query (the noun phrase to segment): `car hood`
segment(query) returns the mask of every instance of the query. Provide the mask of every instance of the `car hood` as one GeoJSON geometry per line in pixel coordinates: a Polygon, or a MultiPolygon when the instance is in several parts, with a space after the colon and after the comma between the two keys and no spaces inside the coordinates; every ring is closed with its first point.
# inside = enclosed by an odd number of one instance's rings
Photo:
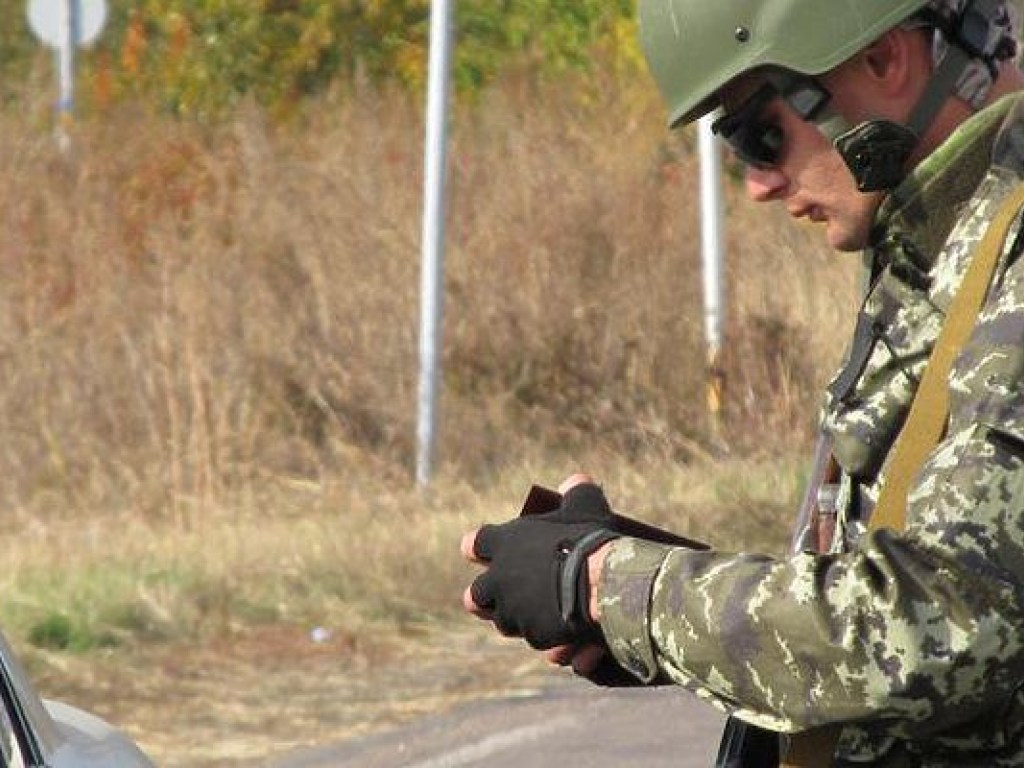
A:
{"type": "Polygon", "coordinates": [[[145,755],[128,737],[100,718],[61,702],[45,700],[44,705],[56,727],[59,737],[53,747],[51,758],[53,768],[153,768],[154,764],[145,755]]]}

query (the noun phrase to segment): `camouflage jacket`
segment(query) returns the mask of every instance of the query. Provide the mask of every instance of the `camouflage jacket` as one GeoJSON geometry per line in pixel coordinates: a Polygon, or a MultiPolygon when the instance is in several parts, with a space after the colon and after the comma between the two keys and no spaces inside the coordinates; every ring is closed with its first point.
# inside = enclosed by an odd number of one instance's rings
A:
{"type": "Polygon", "coordinates": [[[825,555],[802,553],[783,559],[746,553],[698,552],[623,538],[613,544],[598,588],[603,632],[618,662],[643,681],[680,683],[729,713],[786,733],[829,723],[845,724],[840,752],[849,760],[888,766],[1024,766],[1024,265],[1016,227],[1011,231],[982,314],[950,377],[951,415],[946,436],[929,457],[908,498],[906,531],[875,530],[857,538],[848,535],[869,511],[885,475],[884,460],[902,424],[927,357],[969,258],[1000,202],[1024,177],[1024,97],[1012,96],[973,116],[889,197],[877,214],[871,255],[875,273],[844,368],[829,389],[822,420],[844,469],[842,545],[825,555]]]}

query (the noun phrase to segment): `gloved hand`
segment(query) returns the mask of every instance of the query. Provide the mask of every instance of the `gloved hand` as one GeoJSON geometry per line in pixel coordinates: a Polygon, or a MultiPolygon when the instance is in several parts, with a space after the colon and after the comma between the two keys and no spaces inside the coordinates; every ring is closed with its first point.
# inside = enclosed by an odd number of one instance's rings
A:
{"type": "Polygon", "coordinates": [[[604,643],[599,629],[591,620],[588,609],[590,592],[587,569],[587,557],[605,543],[619,536],[629,536],[703,550],[705,545],[614,513],[599,486],[583,482],[562,495],[536,487],[531,491],[520,517],[500,525],[485,525],[477,532],[473,547],[475,556],[488,567],[472,584],[470,594],[476,606],[490,613],[499,631],[511,636],[521,636],[536,649],[547,649],[562,645],[582,645],[592,642],[604,643]]]}
{"type": "Polygon", "coordinates": [[[554,510],[536,514],[525,514],[504,524],[483,526],[477,533],[474,547],[476,556],[488,567],[471,585],[471,596],[478,607],[491,612],[498,630],[509,636],[522,636],[533,648],[546,649],[561,645],[581,644],[600,638],[599,631],[590,619],[588,610],[589,592],[586,570],[587,556],[607,541],[622,535],[615,531],[615,519],[601,489],[594,484],[581,484],[571,489],[554,510]]]}

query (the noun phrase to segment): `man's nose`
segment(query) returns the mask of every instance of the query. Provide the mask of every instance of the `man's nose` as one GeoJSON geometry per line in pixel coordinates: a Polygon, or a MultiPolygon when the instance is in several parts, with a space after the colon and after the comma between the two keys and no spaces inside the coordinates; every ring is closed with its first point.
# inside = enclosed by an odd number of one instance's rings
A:
{"type": "Polygon", "coordinates": [[[788,179],[781,170],[774,168],[764,168],[748,165],[745,170],[745,185],[747,194],[754,202],[766,202],[778,199],[782,197],[788,185],[788,179]]]}

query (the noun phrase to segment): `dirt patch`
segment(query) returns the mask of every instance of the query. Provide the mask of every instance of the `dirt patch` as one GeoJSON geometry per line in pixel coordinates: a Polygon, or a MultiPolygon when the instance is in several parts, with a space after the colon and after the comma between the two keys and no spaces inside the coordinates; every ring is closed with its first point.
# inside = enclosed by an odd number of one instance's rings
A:
{"type": "Polygon", "coordinates": [[[295,749],[338,742],[446,710],[470,700],[535,690],[557,673],[516,642],[505,641],[478,627],[459,626],[451,629],[433,629],[405,637],[357,638],[336,632],[316,642],[306,628],[272,627],[242,632],[201,645],[150,647],[83,657],[34,654],[30,660],[33,676],[44,696],[76,704],[115,723],[132,736],[155,761],[164,768],[250,765],[282,756],[295,749]]]}

